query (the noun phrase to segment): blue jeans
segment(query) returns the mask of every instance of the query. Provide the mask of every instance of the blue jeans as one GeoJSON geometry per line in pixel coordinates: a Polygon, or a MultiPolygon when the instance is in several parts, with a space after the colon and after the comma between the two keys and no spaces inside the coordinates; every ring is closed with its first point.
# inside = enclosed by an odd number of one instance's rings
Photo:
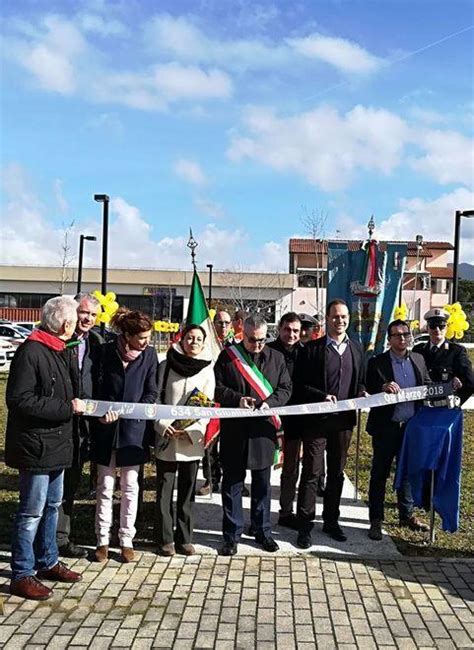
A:
{"type": "Polygon", "coordinates": [[[63,470],[40,474],[36,474],[20,469],[19,476],[19,507],[13,528],[11,565],[12,571],[12,580],[17,580],[29,576],[35,575],[35,570],[52,568],[58,561],[58,549],[56,541],[56,533],[58,517],[58,510],[62,502],[63,488],[63,470]]]}

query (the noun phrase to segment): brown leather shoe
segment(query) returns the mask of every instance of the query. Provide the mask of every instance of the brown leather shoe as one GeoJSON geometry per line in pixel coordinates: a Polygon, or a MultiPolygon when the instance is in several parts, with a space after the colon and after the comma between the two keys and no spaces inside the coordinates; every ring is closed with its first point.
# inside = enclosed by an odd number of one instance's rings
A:
{"type": "Polygon", "coordinates": [[[175,548],[173,543],[169,543],[158,546],[158,554],[165,557],[171,557],[175,555],[176,553],[175,548]]]}
{"type": "Polygon", "coordinates": [[[108,555],[109,547],[104,545],[105,546],[98,546],[95,551],[94,553],[95,561],[103,563],[104,562],[108,559],[108,555]]]}
{"type": "Polygon", "coordinates": [[[207,481],[197,490],[196,494],[200,496],[205,496],[210,494],[210,485],[207,481]]]}
{"type": "Polygon", "coordinates": [[[17,580],[11,581],[9,589],[11,594],[27,599],[36,600],[48,600],[53,594],[53,590],[44,585],[34,576],[27,576],[17,580]]]}
{"type": "Polygon", "coordinates": [[[425,532],[429,531],[429,526],[420,519],[413,515],[404,519],[400,519],[400,527],[406,527],[413,531],[418,532],[425,532]]]}
{"type": "Polygon", "coordinates": [[[59,561],[56,565],[49,569],[44,569],[37,571],[37,578],[42,579],[62,582],[71,583],[82,581],[82,575],[79,573],[71,570],[63,563],[59,561]]]}
{"type": "Polygon", "coordinates": [[[181,544],[176,547],[176,551],[180,554],[184,555],[189,556],[195,555],[196,551],[195,552],[195,547],[191,544],[187,543],[189,544],[181,544]]]}
{"type": "Polygon", "coordinates": [[[133,548],[129,547],[121,547],[121,559],[123,563],[127,563],[132,562],[135,560],[135,556],[133,548]]]}

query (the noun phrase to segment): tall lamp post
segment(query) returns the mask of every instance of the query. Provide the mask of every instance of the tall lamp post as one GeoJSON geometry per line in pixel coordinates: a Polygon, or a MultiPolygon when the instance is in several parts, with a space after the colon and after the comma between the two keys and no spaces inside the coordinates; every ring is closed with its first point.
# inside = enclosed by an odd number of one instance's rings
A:
{"type": "Polygon", "coordinates": [[[209,270],[209,283],[208,302],[208,308],[211,309],[212,297],[212,280],[213,264],[208,264],[206,265],[209,270]]]}
{"type": "Polygon", "coordinates": [[[105,194],[94,194],[94,199],[95,201],[103,204],[103,219],[102,242],[102,264],[101,287],[101,291],[104,296],[107,292],[107,266],[108,244],[108,231],[109,209],[109,196],[105,194]]]}
{"type": "Polygon", "coordinates": [[[79,252],[78,268],[77,285],[77,294],[81,293],[82,277],[83,262],[84,242],[85,240],[90,241],[95,241],[98,239],[94,236],[87,236],[82,234],[80,235],[79,252]]]}
{"type": "Polygon", "coordinates": [[[452,303],[457,302],[458,292],[458,276],[459,258],[460,240],[461,218],[464,217],[474,217],[474,210],[467,210],[463,211],[456,211],[455,216],[454,246],[453,276],[452,295],[452,303]]]}

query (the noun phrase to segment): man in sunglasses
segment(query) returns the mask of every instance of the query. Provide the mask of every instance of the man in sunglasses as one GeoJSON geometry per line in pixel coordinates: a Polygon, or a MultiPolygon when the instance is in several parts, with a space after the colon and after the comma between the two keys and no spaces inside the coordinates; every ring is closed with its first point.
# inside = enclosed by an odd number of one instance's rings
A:
{"type": "MultiPolygon", "coordinates": [[[[384,517],[384,508],[386,484],[394,459],[399,457],[406,425],[421,403],[413,402],[404,402],[371,409],[365,429],[372,437],[373,456],[369,488],[369,511],[370,523],[369,538],[375,541],[382,541],[382,525],[384,517]]],[[[389,324],[387,331],[389,350],[370,359],[368,365],[366,378],[367,390],[372,394],[383,392],[396,395],[402,389],[423,385],[431,382],[423,356],[415,352],[410,353],[411,332],[409,326],[405,321],[398,319],[389,324]]],[[[402,486],[397,493],[397,500],[400,526],[407,527],[414,531],[426,531],[429,527],[414,515],[414,505],[408,478],[406,476],[402,486]]]]}
{"type": "Polygon", "coordinates": [[[472,365],[464,347],[459,344],[446,339],[447,322],[450,314],[441,308],[433,308],[424,315],[427,325],[430,338],[429,342],[416,345],[412,351],[422,354],[425,360],[431,378],[433,382],[451,381],[455,392],[463,403],[473,394],[474,385],[472,365]]]}
{"type": "MultiPolygon", "coordinates": [[[[251,471],[251,527],[257,542],[266,552],[276,552],[279,547],[271,535],[270,507],[271,503],[271,492],[270,479],[278,430],[281,424],[276,417],[257,417],[251,418],[221,419],[220,458],[223,472],[222,483],[223,529],[224,542],[219,551],[222,556],[236,555],[238,543],[243,532],[244,522],[242,503],[242,492],[247,468],[251,471]]],[[[222,407],[265,410],[271,407],[284,406],[291,397],[292,383],[283,354],[265,345],[267,332],[267,324],[262,316],[255,314],[247,317],[244,323],[243,342],[225,348],[219,356],[215,365],[216,386],[215,397],[222,407]]]]}

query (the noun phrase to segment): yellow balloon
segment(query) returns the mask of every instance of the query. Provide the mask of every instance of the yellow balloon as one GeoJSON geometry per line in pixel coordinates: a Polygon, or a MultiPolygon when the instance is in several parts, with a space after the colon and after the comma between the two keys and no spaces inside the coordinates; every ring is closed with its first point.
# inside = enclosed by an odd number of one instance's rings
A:
{"type": "Polygon", "coordinates": [[[106,323],[106,324],[110,322],[111,319],[110,314],[104,311],[101,315],[101,322],[106,323]]]}
{"type": "Polygon", "coordinates": [[[462,339],[464,336],[464,331],[461,330],[459,331],[460,330],[456,331],[455,336],[456,339],[462,339]]]}
{"type": "Polygon", "coordinates": [[[107,311],[111,314],[113,315],[118,309],[119,308],[119,304],[115,301],[114,301],[107,303],[107,311]]]}
{"type": "Polygon", "coordinates": [[[462,324],[462,327],[463,331],[467,331],[469,328],[469,323],[466,321],[465,320],[462,324]]]}
{"type": "Polygon", "coordinates": [[[105,296],[105,300],[108,302],[114,302],[116,299],[116,294],[113,292],[107,292],[107,294],[105,296]]]}
{"type": "Polygon", "coordinates": [[[209,309],[209,315],[212,321],[213,320],[214,320],[216,314],[216,310],[213,308],[211,309],[209,309]]]}

